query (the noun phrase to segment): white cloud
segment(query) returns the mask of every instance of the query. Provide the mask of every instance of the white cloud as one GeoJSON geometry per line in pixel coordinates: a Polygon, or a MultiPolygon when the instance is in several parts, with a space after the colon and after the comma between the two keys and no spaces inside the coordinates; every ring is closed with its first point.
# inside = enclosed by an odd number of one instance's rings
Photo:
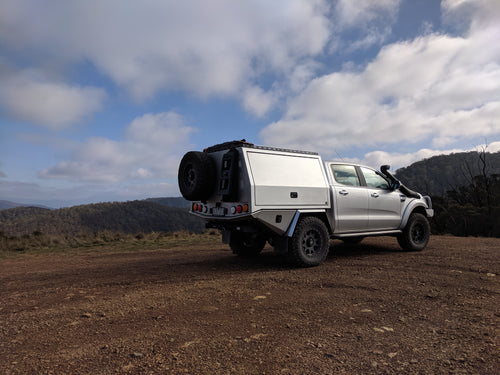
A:
{"type": "Polygon", "coordinates": [[[157,183],[135,184],[130,184],[126,186],[118,192],[118,196],[123,199],[143,199],[155,197],[175,196],[179,196],[178,188],[177,184],[173,184],[165,182],[159,182],[157,183]]]}
{"type": "Polygon", "coordinates": [[[0,105],[10,116],[23,121],[28,121],[34,124],[48,127],[54,129],[59,129],[73,125],[80,122],[102,108],[103,102],[108,97],[104,89],[87,86],[84,87],[57,82],[52,82],[44,79],[39,71],[24,71],[17,73],[11,73],[3,72],[0,76],[3,82],[0,86],[0,105]]]}
{"type": "Polygon", "coordinates": [[[385,164],[391,165],[391,170],[396,171],[398,168],[407,166],[415,162],[438,155],[448,155],[454,153],[464,152],[465,150],[458,149],[444,150],[420,149],[419,151],[404,154],[400,153],[391,153],[383,151],[375,151],[365,154],[361,162],[363,164],[369,165],[373,167],[378,167],[385,164]]]}
{"type": "Polygon", "coordinates": [[[256,86],[251,86],[246,89],[243,94],[243,106],[248,112],[252,113],[258,117],[261,117],[267,113],[270,109],[274,103],[276,99],[271,92],[264,92],[260,87],[256,86]]]}
{"type": "Polygon", "coordinates": [[[414,143],[431,138],[435,147],[446,147],[456,141],[480,136],[485,137],[500,134],[500,44],[496,41],[500,40],[500,22],[487,22],[480,25],[479,18],[484,17],[491,18],[491,14],[477,11],[470,31],[465,37],[432,34],[417,38],[412,41],[395,43],[384,47],[375,59],[360,71],[344,71],[323,76],[312,81],[302,93],[289,101],[286,112],[282,119],[271,124],[260,133],[266,144],[312,149],[331,155],[333,150],[357,146],[375,146],[381,144],[414,143]]]}
{"type": "Polygon", "coordinates": [[[336,22],[344,27],[360,27],[360,25],[367,24],[375,19],[384,18],[394,19],[397,13],[400,1],[401,0],[380,0],[376,1],[368,0],[358,0],[354,2],[351,0],[338,0],[335,6],[336,22]]]}
{"type": "Polygon", "coordinates": [[[368,0],[338,0],[335,4],[333,14],[333,23],[334,35],[329,44],[330,51],[341,51],[345,54],[360,50],[366,49],[375,45],[381,45],[392,34],[392,25],[396,20],[399,9],[400,0],[380,0],[376,1],[368,0]]]}
{"type": "Polygon", "coordinates": [[[89,63],[139,101],[146,100],[163,91],[183,91],[205,98],[212,95],[238,98],[246,110],[259,117],[265,115],[280,100],[286,99],[289,94],[302,90],[318,69],[317,59],[323,57],[326,49],[358,50],[382,44],[391,33],[391,25],[396,19],[400,0],[359,1],[339,0],[332,2],[325,0],[282,0],[249,2],[226,0],[206,1],[202,0],[166,1],[144,0],[139,6],[132,2],[121,2],[119,7],[114,0],[90,0],[81,2],[53,1],[42,4],[35,0],[4,0],[0,6],[0,42],[10,54],[31,58],[41,66],[57,66],[66,67],[77,62],[89,63]]]}
{"type": "Polygon", "coordinates": [[[182,117],[175,113],[170,112],[155,114],[147,114],[135,119],[126,129],[123,140],[118,141],[100,137],[90,138],[75,149],[70,156],[69,160],[62,161],[56,166],[42,170],[39,174],[41,178],[53,178],[83,182],[115,183],[126,180],[161,178],[159,179],[176,177],[177,167],[181,153],[189,147],[189,137],[196,129],[186,126],[182,117]]]}
{"type": "Polygon", "coordinates": [[[391,165],[391,169],[394,171],[401,167],[405,167],[421,160],[430,158],[434,156],[474,151],[480,151],[484,150],[492,153],[500,151],[500,142],[491,142],[493,143],[479,145],[470,149],[449,149],[445,150],[429,149],[421,149],[415,152],[405,153],[393,153],[382,151],[375,151],[367,153],[364,156],[361,160],[357,160],[353,159],[354,162],[358,162],[362,164],[374,167],[378,167],[385,164],[391,165]]]}
{"type": "Polygon", "coordinates": [[[301,60],[321,53],[328,40],[331,25],[327,16],[328,6],[324,0],[284,0],[247,2],[227,0],[207,1],[202,0],[164,1],[120,2],[119,7],[114,0],[92,0],[80,2],[52,1],[41,4],[36,0],[16,1],[5,0],[0,7],[0,40],[13,51],[23,49],[41,58],[63,62],[88,61],[139,100],[147,99],[162,90],[183,90],[203,97],[210,95],[237,95],[248,86],[255,86],[254,79],[264,72],[276,74],[284,80],[301,60]]]}
{"type": "Polygon", "coordinates": [[[312,60],[309,60],[295,66],[289,77],[289,81],[288,82],[289,86],[287,89],[291,94],[296,94],[304,89],[310,81],[314,78],[314,74],[316,70],[320,65],[312,60]]]}

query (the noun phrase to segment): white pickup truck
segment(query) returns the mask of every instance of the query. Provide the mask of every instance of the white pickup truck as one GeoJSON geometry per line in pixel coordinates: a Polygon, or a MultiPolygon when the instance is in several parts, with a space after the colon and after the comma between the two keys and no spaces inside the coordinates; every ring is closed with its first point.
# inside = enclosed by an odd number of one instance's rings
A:
{"type": "Polygon", "coordinates": [[[388,171],[389,166],[382,166],[380,172],[368,167],[344,162],[324,161],[317,153],[259,146],[241,140],[211,146],[202,152],[191,151],[185,154],[180,163],[178,174],[179,188],[185,199],[192,201],[191,213],[207,220],[207,227],[222,230],[224,242],[229,244],[234,253],[246,256],[259,254],[268,241],[278,252],[286,253],[290,262],[299,266],[316,266],[324,261],[329,251],[329,239],[334,238],[353,243],[361,241],[365,236],[395,235],[401,247],[408,251],[420,251],[426,247],[430,236],[430,226],[427,218],[434,216],[430,197],[421,195],[405,187],[388,171]]]}

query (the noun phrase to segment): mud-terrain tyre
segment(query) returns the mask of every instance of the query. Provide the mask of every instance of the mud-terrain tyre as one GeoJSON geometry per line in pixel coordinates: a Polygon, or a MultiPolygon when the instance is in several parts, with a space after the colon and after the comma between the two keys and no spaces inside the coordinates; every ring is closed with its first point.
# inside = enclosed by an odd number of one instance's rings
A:
{"type": "Polygon", "coordinates": [[[288,259],[291,264],[302,267],[310,267],[319,265],[326,259],[329,249],[329,237],[327,229],[324,223],[319,219],[315,217],[304,217],[298,224],[292,236],[289,241],[288,259]]]}
{"type": "Polygon", "coordinates": [[[216,175],[215,163],[214,162],[207,153],[192,151],[185,154],[180,163],[178,174],[178,182],[181,193],[184,198],[192,201],[208,199],[212,194],[214,190],[216,175]]]}
{"type": "Polygon", "coordinates": [[[426,217],[419,213],[414,213],[410,215],[410,216],[406,226],[401,234],[399,234],[397,238],[399,244],[403,250],[408,251],[422,251],[427,245],[429,241],[430,237],[430,226],[428,221],[426,217]]]}
{"type": "Polygon", "coordinates": [[[266,238],[258,233],[246,233],[238,231],[232,231],[229,243],[230,247],[234,254],[245,257],[250,257],[257,256],[263,249],[266,243],[266,238]]]}

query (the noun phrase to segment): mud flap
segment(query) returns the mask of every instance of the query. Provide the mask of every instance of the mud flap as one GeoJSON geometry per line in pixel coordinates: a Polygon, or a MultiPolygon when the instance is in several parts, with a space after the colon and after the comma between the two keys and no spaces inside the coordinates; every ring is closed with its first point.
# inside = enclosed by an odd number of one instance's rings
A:
{"type": "Polygon", "coordinates": [[[225,244],[229,244],[230,242],[231,235],[231,231],[229,230],[223,230],[222,233],[222,242],[225,244]]]}

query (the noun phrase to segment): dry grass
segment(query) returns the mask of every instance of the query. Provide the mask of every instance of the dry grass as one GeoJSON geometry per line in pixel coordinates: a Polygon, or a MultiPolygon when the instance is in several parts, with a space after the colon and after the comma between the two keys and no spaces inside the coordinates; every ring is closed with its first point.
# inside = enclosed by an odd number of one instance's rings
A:
{"type": "Polygon", "coordinates": [[[215,230],[210,230],[199,234],[185,231],[177,232],[160,232],[129,234],[105,231],[91,235],[83,234],[74,236],[54,235],[49,235],[38,232],[21,236],[6,236],[0,233],[0,258],[6,258],[19,256],[25,254],[67,253],[94,252],[123,252],[153,250],[160,248],[172,248],[180,246],[194,245],[221,244],[221,234],[215,230]]]}

